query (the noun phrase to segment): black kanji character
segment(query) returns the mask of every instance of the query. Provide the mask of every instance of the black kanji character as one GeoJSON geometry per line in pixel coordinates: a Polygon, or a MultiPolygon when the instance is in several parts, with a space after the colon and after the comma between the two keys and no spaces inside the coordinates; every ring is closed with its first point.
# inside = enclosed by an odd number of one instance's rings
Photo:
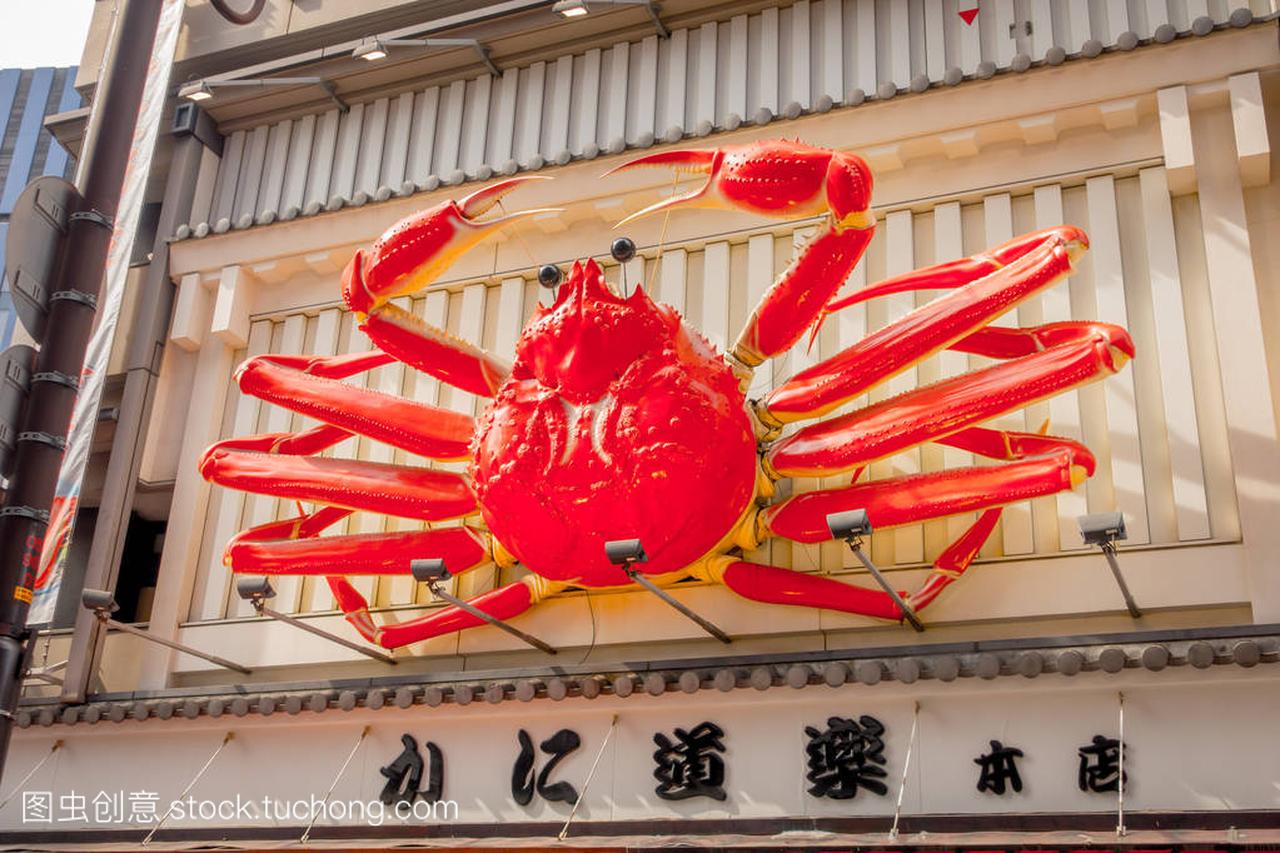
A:
{"type": "Polygon", "coordinates": [[[443,778],[443,755],[438,746],[432,742],[427,741],[428,761],[426,768],[429,783],[425,789],[419,789],[424,770],[424,762],[415,739],[407,733],[401,736],[402,752],[387,766],[380,768],[380,773],[389,779],[380,793],[380,801],[386,805],[402,802],[409,805],[419,798],[431,804],[442,798],[443,778]]]}
{"type": "Polygon", "coordinates": [[[659,749],[652,754],[656,764],[654,776],[660,783],[654,790],[661,799],[680,800],[703,795],[722,802],[728,797],[723,788],[725,765],[720,753],[726,752],[722,739],[725,732],[712,722],[704,722],[689,731],[679,728],[674,729],[675,743],[663,733],[656,733],[653,738],[659,749]]]}
{"type": "Polygon", "coordinates": [[[982,768],[977,785],[978,792],[988,792],[998,795],[1004,795],[1009,787],[1015,792],[1022,792],[1023,785],[1015,759],[1023,757],[1023,750],[1011,747],[1005,747],[999,740],[990,740],[991,752],[981,755],[973,760],[982,768]]]}
{"type": "Polygon", "coordinates": [[[827,720],[827,730],[822,731],[807,725],[804,730],[810,739],[806,748],[809,770],[806,777],[813,785],[807,790],[812,796],[836,799],[849,799],[854,797],[860,787],[882,796],[887,794],[887,786],[880,780],[886,777],[883,735],[886,729],[879,720],[868,715],[862,715],[857,722],[848,718],[832,717],[827,720]]]}
{"type": "Polygon", "coordinates": [[[578,733],[568,729],[562,729],[540,744],[541,751],[553,756],[537,775],[535,784],[535,754],[531,738],[522,728],[517,734],[521,749],[513,768],[511,788],[514,799],[521,805],[527,805],[531,802],[535,791],[547,801],[558,802],[577,802],[578,793],[572,784],[564,781],[548,783],[548,778],[558,763],[581,745],[578,733]]]}
{"type": "Polygon", "coordinates": [[[1078,786],[1081,791],[1101,792],[1113,792],[1118,790],[1122,777],[1127,783],[1127,773],[1121,773],[1119,762],[1121,741],[1096,734],[1092,739],[1092,743],[1078,748],[1079,759],[1078,786]]]}

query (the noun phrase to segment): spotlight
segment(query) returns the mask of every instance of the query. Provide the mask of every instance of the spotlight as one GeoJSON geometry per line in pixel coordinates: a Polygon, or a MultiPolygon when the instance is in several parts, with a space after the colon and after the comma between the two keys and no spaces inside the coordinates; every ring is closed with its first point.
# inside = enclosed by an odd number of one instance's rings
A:
{"type": "Polygon", "coordinates": [[[287,624],[345,647],[363,655],[387,664],[394,665],[398,663],[394,658],[387,654],[333,634],[307,622],[275,610],[267,605],[267,601],[275,597],[276,593],[268,577],[242,575],[237,577],[235,586],[237,595],[251,604],[259,615],[268,617],[287,624]]]}
{"type": "Polygon", "coordinates": [[[437,558],[414,559],[410,563],[410,571],[415,580],[426,583],[433,594],[443,600],[484,621],[501,629],[531,646],[552,655],[557,654],[557,650],[539,639],[528,634],[502,620],[451,594],[439,587],[439,583],[452,577],[443,559],[437,558]]]}
{"type": "Polygon", "coordinates": [[[181,86],[177,95],[182,98],[197,102],[209,99],[213,97],[213,93],[211,87],[203,80],[181,86]]]}
{"type": "Polygon", "coordinates": [[[649,561],[640,539],[606,540],[604,547],[606,557],[611,564],[620,566],[631,580],[648,590],[695,623],[708,633],[725,644],[731,643],[731,638],[721,629],[692,610],[655,584],[635,568],[635,564],[649,561]]]}
{"type": "Polygon", "coordinates": [[[353,51],[352,54],[353,58],[363,59],[367,61],[375,61],[383,59],[387,57],[388,53],[386,46],[381,40],[375,38],[361,42],[353,51]]]}
{"type": "Polygon", "coordinates": [[[572,18],[584,16],[590,12],[584,0],[560,0],[552,6],[552,11],[566,18],[572,18]]]}
{"type": "Polygon", "coordinates": [[[1127,608],[1132,618],[1140,618],[1142,613],[1130,591],[1119,567],[1115,542],[1127,539],[1127,533],[1122,512],[1091,514],[1080,516],[1077,520],[1081,536],[1085,544],[1099,546],[1105,557],[1123,597],[1127,608]]]}
{"type": "Polygon", "coordinates": [[[140,638],[147,641],[156,643],[210,662],[216,665],[245,674],[252,674],[251,669],[218,656],[197,650],[183,644],[160,637],[129,624],[119,622],[110,615],[120,609],[110,591],[86,588],[82,592],[82,606],[92,612],[103,625],[140,638]]]}
{"type": "Polygon", "coordinates": [[[870,535],[873,529],[867,512],[864,508],[828,514],[825,518],[833,539],[844,540],[852,552],[902,612],[904,618],[918,632],[924,632],[923,625],[913,610],[884,576],[862,549],[863,537],[870,535]]]}

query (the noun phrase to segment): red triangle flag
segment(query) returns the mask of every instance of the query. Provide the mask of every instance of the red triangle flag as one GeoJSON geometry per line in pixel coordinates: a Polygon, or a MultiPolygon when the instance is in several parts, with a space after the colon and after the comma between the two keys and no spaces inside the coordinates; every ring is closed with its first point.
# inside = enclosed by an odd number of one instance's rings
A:
{"type": "Polygon", "coordinates": [[[979,10],[976,6],[974,8],[970,9],[959,10],[958,13],[964,21],[966,25],[972,25],[979,10]]]}

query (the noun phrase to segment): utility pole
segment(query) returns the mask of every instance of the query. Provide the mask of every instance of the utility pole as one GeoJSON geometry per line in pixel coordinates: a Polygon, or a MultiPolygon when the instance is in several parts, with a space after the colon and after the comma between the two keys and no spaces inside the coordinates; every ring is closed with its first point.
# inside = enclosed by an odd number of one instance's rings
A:
{"type": "Polygon", "coordinates": [[[27,619],[70,423],[94,320],[125,174],[131,158],[135,126],[151,60],[163,0],[125,0],[103,79],[99,81],[94,101],[91,132],[82,151],[81,184],[84,205],[69,218],[61,264],[50,296],[46,338],[37,357],[6,504],[0,511],[0,769],[3,773],[23,676],[28,667],[31,635],[27,619]]]}

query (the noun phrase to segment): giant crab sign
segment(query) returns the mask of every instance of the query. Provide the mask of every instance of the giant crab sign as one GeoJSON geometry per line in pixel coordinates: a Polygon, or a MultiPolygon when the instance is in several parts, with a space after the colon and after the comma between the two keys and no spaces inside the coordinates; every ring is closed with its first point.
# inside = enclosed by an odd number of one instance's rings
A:
{"type": "Polygon", "coordinates": [[[680,204],[737,209],[787,219],[825,215],[827,221],[757,305],[729,353],[718,352],[670,306],[652,301],[641,286],[625,297],[612,290],[594,260],[575,263],[550,306],[539,306],[521,333],[511,364],[400,309],[390,300],[423,288],[486,235],[537,210],[486,218],[499,199],[531,177],[507,179],[394,224],[369,250],[357,251],[343,275],[343,297],[376,347],[372,352],[332,357],[264,355],[249,359],[236,372],[241,391],[322,422],[307,431],[230,438],[209,448],[199,464],[204,477],[220,485],[300,502],[300,516],[244,530],[227,545],[225,559],[234,572],[325,576],[348,621],[369,641],[393,648],[483,623],[454,605],[396,624],[377,624],[348,576],[407,574],[412,558],[442,557],[454,574],[492,563],[527,566],[529,575],[471,600],[481,611],[506,620],[564,589],[622,587],[635,582],[604,556],[604,541],[639,538],[650,558],[636,567],[659,586],[693,578],[720,583],[747,599],[900,620],[905,616],[885,591],[744,560],[740,554],[774,535],[807,544],[830,538],[824,518],[835,511],[864,507],[878,529],[977,510],[977,520],[938,557],[926,582],[904,600],[922,609],[965,572],[1007,504],[1072,488],[1092,474],[1096,462],[1085,446],[1066,438],[988,428],[983,422],[1118,371],[1135,352],[1124,328],[1098,322],[1058,322],[1025,329],[988,325],[1020,302],[1064,279],[1088,244],[1084,233],[1068,225],[1028,234],[977,255],[906,273],[832,301],[872,238],[871,174],[858,156],[775,140],[736,147],[658,152],[618,167],[665,165],[708,175],[700,188],[641,210],[635,217],[680,204]],[[753,400],[744,396],[754,368],[787,351],[832,312],[876,296],[919,289],[947,292],[753,400]],[[339,381],[396,360],[489,401],[478,419],[339,381]],[[996,363],[779,435],[787,423],[814,421],[944,348],[991,357],[996,363]],[[866,465],[928,441],[962,449],[1004,463],[857,482],[866,465]],[[355,433],[433,460],[468,460],[467,472],[325,457],[321,452],[355,433]],[[465,524],[414,531],[319,536],[323,530],[358,510],[434,523],[465,518],[465,524]],[[774,499],[780,478],[825,476],[853,471],[853,484],[774,499]]]}

